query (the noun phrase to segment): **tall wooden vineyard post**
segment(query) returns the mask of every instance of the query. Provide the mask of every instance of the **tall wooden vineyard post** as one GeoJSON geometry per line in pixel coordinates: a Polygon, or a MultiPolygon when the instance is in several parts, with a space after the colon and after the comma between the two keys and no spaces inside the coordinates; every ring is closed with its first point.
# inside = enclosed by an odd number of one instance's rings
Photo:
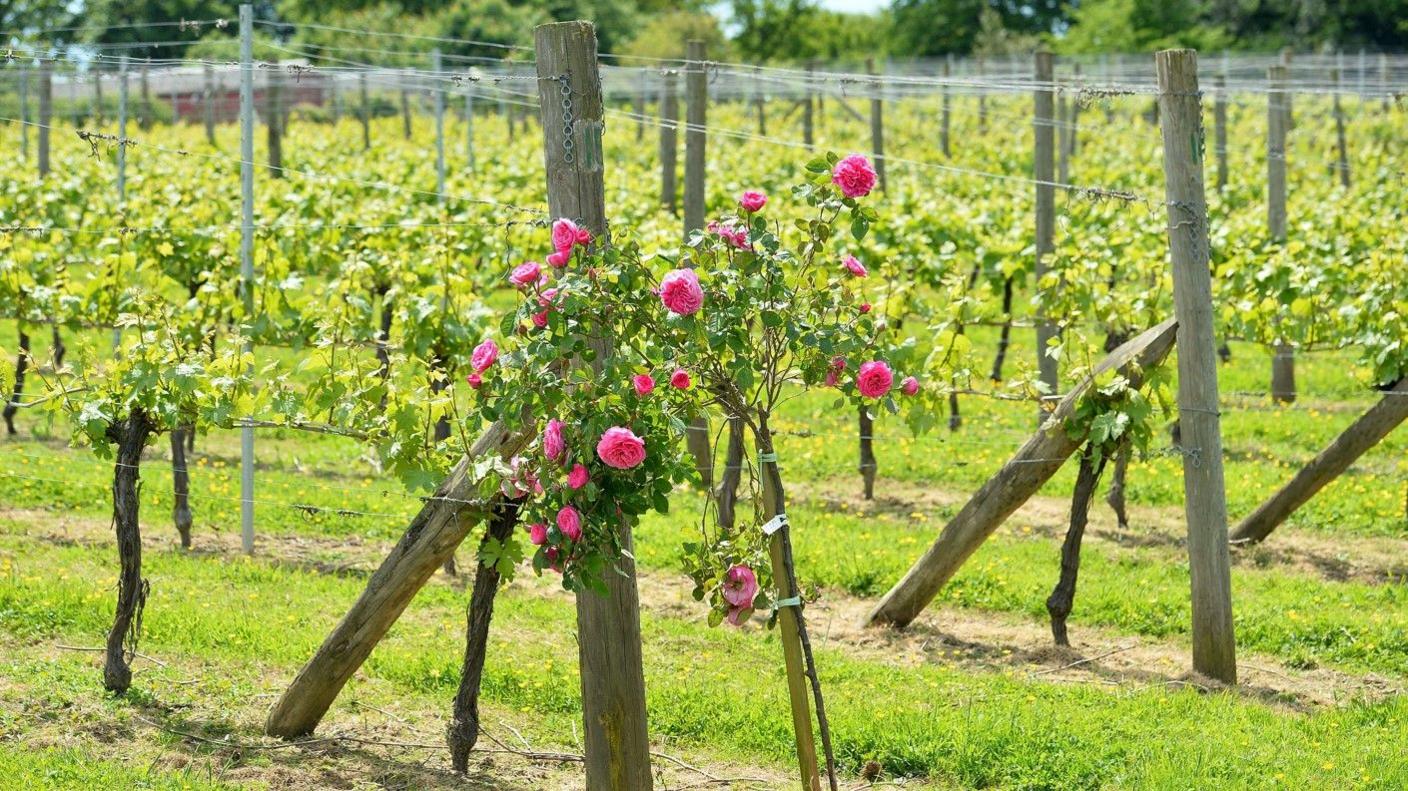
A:
{"type": "MultiPolygon", "coordinates": [[[[1036,197],[1035,206],[1035,279],[1037,288],[1046,271],[1048,257],[1054,252],[1054,152],[1054,69],[1052,52],[1042,49],[1035,54],[1034,127],[1035,154],[1034,171],[1036,197]]],[[[1048,343],[1057,335],[1054,326],[1046,317],[1044,309],[1039,309],[1036,324],[1037,355],[1040,380],[1048,387],[1048,394],[1055,395],[1058,391],[1058,370],[1056,361],[1047,354],[1048,343]]],[[[1038,410],[1038,425],[1045,420],[1045,410],[1038,410]]]]}
{"type": "MultiPolygon", "coordinates": [[[[1287,213],[1286,209],[1287,171],[1286,123],[1289,116],[1285,104],[1287,100],[1286,70],[1285,66],[1272,66],[1269,71],[1267,158],[1267,204],[1269,237],[1274,243],[1283,244],[1287,241],[1287,213]]],[[[1274,401],[1289,403],[1296,399],[1295,359],[1293,346],[1279,342],[1273,349],[1271,380],[1271,395],[1274,401]]]]}
{"type": "MultiPolygon", "coordinates": [[[[578,637],[584,723],[586,787],[589,791],[648,790],[653,786],[647,730],[638,594],[634,562],[628,553],[616,563],[621,572],[606,571],[607,594],[582,593],[577,596],[578,637]]],[[[542,115],[549,210],[552,217],[569,217],[585,225],[602,244],[608,243],[604,201],[604,173],[602,149],[603,109],[594,26],[590,22],[577,21],[540,25],[535,31],[537,79],[542,115]]],[[[621,522],[619,542],[626,554],[633,549],[629,525],[621,522]]]]}
{"type": "Polygon", "coordinates": [[[1166,204],[1177,324],[1178,398],[1192,601],[1193,666],[1198,672],[1230,684],[1236,682],[1235,641],[1232,612],[1226,506],[1211,287],[1209,234],[1203,171],[1204,135],[1195,50],[1166,50],[1155,54],[1166,188],[1166,204]]]}

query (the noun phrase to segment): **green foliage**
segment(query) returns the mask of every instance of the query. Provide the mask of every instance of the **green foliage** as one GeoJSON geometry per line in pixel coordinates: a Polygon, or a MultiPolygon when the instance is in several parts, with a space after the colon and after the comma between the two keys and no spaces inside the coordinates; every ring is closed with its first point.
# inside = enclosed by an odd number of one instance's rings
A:
{"type": "Polygon", "coordinates": [[[686,54],[686,43],[691,40],[698,40],[704,43],[706,55],[712,60],[727,61],[734,57],[730,43],[720,27],[718,19],[714,16],[703,12],[679,10],[662,12],[649,18],[634,37],[620,47],[621,54],[654,59],[683,59],[686,54]]]}
{"type": "Polygon", "coordinates": [[[1058,39],[1057,46],[1062,53],[1147,52],[1170,48],[1192,48],[1207,52],[1223,49],[1232,43],[1232,36],[1223,28],[1207,21],[1207,0],[1086,0],[1074,12],[1071,28],[1066,35],[1058,39]]]}

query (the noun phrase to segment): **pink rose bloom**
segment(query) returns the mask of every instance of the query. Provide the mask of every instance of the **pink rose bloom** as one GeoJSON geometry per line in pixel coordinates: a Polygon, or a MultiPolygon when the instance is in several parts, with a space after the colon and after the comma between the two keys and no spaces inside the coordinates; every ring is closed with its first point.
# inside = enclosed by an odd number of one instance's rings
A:
{"type": "Polygon", "coordinates": [[[680,368],[675,371],[672,375],[670,381],[671,386],[677,389],[688,389],[691,385],[691,379],[689,375],[684,369],[680,368]]]}
{"type": "Polygon", "coordinates": [[[580,540],[582,533],[580,513],[573,507],[569,505],[559,510],[556,516],[556,523],[561,533],[570,540],[574,542],[580,540]]]}
{"type": "Polygon", "coordinates": [[[738,228],[734,226],[722,224],[712,220],[707,226],[707,230],[718,235],[735,248],[743,249],[747,248],[749,243],[747,230],[738,228]]]}
{"type": "Polygon", "coordinates": [[[576,463],[569,473],[567,481],[570,488],[574,490],[580,489],[586,485],[590,479],[589,473],[586,467],[580,463],[576,463]]]}
{"type": "Polygon", "coordinates": [[[636,393],[640,396],[645,396],[651,393],[655,386],[655,380],[648,374],[641,374],[633,377],[633,385],[636,393]]]}
{"type": "Polygon", "coordinates": [[[611,427],[604,432],[597,446],[597,455],[609,466],[619,469],[631,469],[640,464],[646,457],[644,442],[626,427],[611,427]]]}
{"type": "Polygon", "coordinates": [[[726,617],[727,622],[731,625],[737,627],[742,625],[749,619],[744,617],[744,612],[749,612],[749,618],[751,614],[750,608],[744,607],[730,607],[726,617]]]}
{"type": "Polygon", "coordinates": [[[469,386],[474,389],[478,389],[482,384],[482,378],[479,372],[475,372],[470,374],[466,377],[466,381],[469,386]]]}
{"type": "Polygon", "coordinates": [[[702,305],[704,294],[697,276],[693,270],[685,268],[672,271],[662,278],[659,294],[662,302],[670,312],[680,315],[689,315],[698,311],[702,305]]]}
{"type": "Polygon", "coordinates": [[[876,172],[867,158],[858,154],[852,154],[839,161],[832,170],[832,181],[848,199],[866,196],[873,190],[877,180],[876,172]]]}
{"type": "Polygon", "coordinates": [[[893,374],[886,362],[877,360],[865,363],[860,366],[856,379],[857,387],[863,396],[871,398],[878,398],[885,395],[893,385],[893,374]]]}
{"type": "Polygon", "coordinates": [[[563,423],[556,419],[550,419],[547,424],[543,433],[542,443],[545,455],[551,460],[560,461],[566,451],[565,442],[562,436],[563,423]]]}
{"type": "Polygon", "coordinates": [[[724,577],[721,594],[725,601],[733,607],[743,608],[751,606],[758,592],[759,588],[755,574],[750,568],[744,565],[736,564],[728,569],[724,577]]]}
{"type": "Polygon", "coordinates": [[[739,199],[739,206],[749,213],[755,213],[761,210],[765,205],[767,201],[767,197],[761,192],[757,191],[744,191],[739,199]]]}
{"type": "Polygon", "coordinates": [[[556,268],[562,268],[571,260],[571,252],[569,248],[568,250],[557,250],[547,256],[546,261],[548,264],[556,268]]]}
{"type": "Polygon", "coordinates": [[[913,396],[919,391],[920,387],[919,383],[915,377],[909,376],[902,381],[901,388],[902,393],[907,396],[913,396]]]}
{"type": "Polygon", "coordinates": [[[842,357],[838,356],[832,360],[831,367],[838,372],[844,370],[847,366],[846,360],[842,357]]]}
{"type": "Polygon", "coordinates": [[[532,322],[535,327],[542,329],[546,327],[548,322],[548,317],[549,311],[545,310],[533,314],[531,317],[532,322]]]}
{"type": "Polygon", "coordinates": [[[867,270],[855,256],[847,255],[843,260],[842,264],[851,274],[862,279],[867,276],[867,270]]]}
{"type": "Polygon", "coordinates": [[[833,387],[837,386],[839,379],[839,374],[837,370],[833,369],[828,371],[823,384],[827,387],[833,387]]]}
{"type": "Polygon", "coordinates": [[[538,297],[538,302],[540,306],[549,307],[559,293],[559,288],[549,288],[542,291],[538,297]]]}
{"type": "Polygon", "coordinates": [[[548,527],[543,523],[535,523],[528,526],[530,540],[531,544],[540,546],[546,543],[548,527]]]}
{"type": "Polygon", "coordinates": [[[532,261],[528,261],[513,269],[509,277],[510,282],[520,288],[525,288],[546,280],[539,263],[532,261]]]}
{"type": "Polygon", "coordinates": [[[471,357],[471,364],[476,373],[481,373],[493,365],[499,355],[499,346],[491,339],[486,339],[473,350],[471,357]]]}
{"type": "Polygon", "coordinates": [[[544,552],[549,568],[561,574],[562,570],[559,560],[560,554],[559,549],[555,546],[546,548],[544,552]]]}
{"type": "Polygon", "coordinates": [[[859,313],[864,314],[869,313],[872,307],[870,303],[863,303],[858,306],[859,313]]]}
{"type": "Polygon", "coordinates": [[[552,229],[552,242],[556,251],[569,253],[575,244],[584,246],[590,243],[591,237],[590,231],[577,225],[570,219],[563,218],[554,222],[552,229]]]}

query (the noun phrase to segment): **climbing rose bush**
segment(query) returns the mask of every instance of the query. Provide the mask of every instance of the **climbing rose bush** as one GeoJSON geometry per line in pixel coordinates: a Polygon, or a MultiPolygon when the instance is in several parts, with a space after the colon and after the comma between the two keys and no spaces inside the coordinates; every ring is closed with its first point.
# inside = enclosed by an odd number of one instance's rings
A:
{"type": "MultiPolygon", "coordinates": [[[[549,268],[514,268],[510,278],[519,290],[519,305],[501,321],[497,339],[486,339],[474,355],[476,419],[501,420],[530,433],[534,441],[516,459],[480,462],[497,467],[503,490],[518,499],[523,530],[503,544],[485,548],[506,574],[530,550],[535,571],[559,573],[570,590],[603,590],[605,576],[622,557],[621,530],[651,510],[667,514],[675,487],[698,480],[695,461],[682,455],[687,426],[701,415],[742,418],[752,434],[771,436],[768,420],[779,397],[798,388],[834,387],[840,409],[847,400],[897,410],[895,380],[912,372],[897,370],[876,318],[864,309],[867,285],[845,261],[863,240],[876,214],[856,201],[873,187],[873,170],[863,157],[828,157],[807,164],[807,181],[793,190],[790,201],[805,208],[811,219],[784,229],[768,217],[769,196],[745,191],[733,213],[717,218],[678,249],[645,254],[626,230],[604,244],[571,220],[559,220],[551,227],[549,268]],[[837,224],[851,231],[843,245],[837,224]]],[[[685,564],[696,584],[695,596],[710,605],[710,622],[740,625],[761,611],[772,615],[772,578],[760,510],[742,507],[732,528],[718,525],[715,510],[706,507],[698,538],[684,546],[685,564]]],[[[759,483],[747,481],[741,503],[756,502],[759,483]]]]}

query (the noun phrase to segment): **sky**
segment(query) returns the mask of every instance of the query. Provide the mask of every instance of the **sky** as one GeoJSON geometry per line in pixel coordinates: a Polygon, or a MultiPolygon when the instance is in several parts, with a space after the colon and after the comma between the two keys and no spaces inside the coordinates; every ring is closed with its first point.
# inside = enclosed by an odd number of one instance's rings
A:
{"type": "Polygon", "coordinates": [[[836,11],[866,13],[876,11],[888,5],[888,0],[820,0],[819,5],[828,9],[836,11]]]}

